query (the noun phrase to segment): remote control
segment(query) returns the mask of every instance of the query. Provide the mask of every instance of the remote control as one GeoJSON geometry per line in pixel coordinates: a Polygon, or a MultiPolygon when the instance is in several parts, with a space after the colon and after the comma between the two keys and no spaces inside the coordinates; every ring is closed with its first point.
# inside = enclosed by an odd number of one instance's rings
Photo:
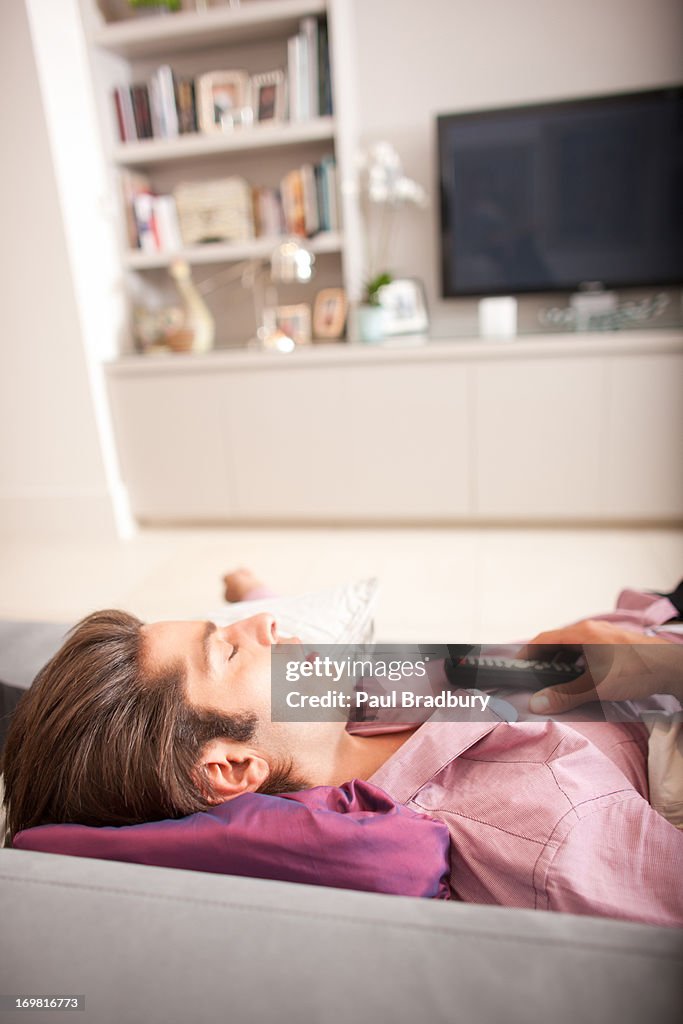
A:
{"type": "Polygon", "coordinates": [[[559,660],[545,661],[516,659],[491,655],[467,655],[459,659],[446,659],[446,674],[452,686],[483,689],[504,687],[525,690],[538,690],[550,685],[569,682],[583,673],[584,669],[580,664],[559,660]]]}

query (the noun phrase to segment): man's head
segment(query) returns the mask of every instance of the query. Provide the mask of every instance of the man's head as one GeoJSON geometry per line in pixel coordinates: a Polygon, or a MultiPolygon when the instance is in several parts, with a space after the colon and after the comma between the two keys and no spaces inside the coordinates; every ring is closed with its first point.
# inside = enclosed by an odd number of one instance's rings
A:
{"type": "Polygon", "coordinates": [[[205,621],[147,624],[121,611],[99,611],[85,618],[71,632],[59,652],[45,666],[18,705],[8,733],[3,759],[8,828],[11,836],[21,829],[52,822],[75,822],[94,825],[121,825],[189,814],[248,791],[281,792],[306,787],[306,781],[295,778],[285,739],[278,727],[270,723],[270,646],[280,641],[273,616],[260,615],[220,629],[205,621]]]}

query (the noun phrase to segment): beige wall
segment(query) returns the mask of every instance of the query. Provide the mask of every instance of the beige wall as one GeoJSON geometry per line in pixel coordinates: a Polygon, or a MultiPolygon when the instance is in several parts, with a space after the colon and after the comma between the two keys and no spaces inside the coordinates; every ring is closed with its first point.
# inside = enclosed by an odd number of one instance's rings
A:
{"type": "Polygon", "coordinates": [[[473,302],[439,302],[435,114],[659,86],[682,81],[683,73],[683,2],[675,0],[420,0],[354,0],[359,42],[358,65],[361,134],[364,142],[386,137],[399,149],[407,172],[430,190],[431,208],[427,215],[408,210],[396,237],[393,272],[421,277],[427,286],[433,332],[444,336],[465,322],[473,323],[473,302]]]}
{"type": "MultiPolygon", "coordinates": [[[[438,303],[434,116],[439,112],[660,85],[678,80],[683,66],[683,5],[677,0],[445,0],[351,0],[355,5],[358,33],[357,63],[362,140],[389,138],[400,150],[408,172],[428,187],[433,203],[428,214],[408,216],[396,241],[393,271],[423,277],[427,286],[435,334],[445,337],[472,314],[471,304],[438,303]]],[[[112,508],[97,427],[102,418],[101,404],[94,408],[84,337],[93,335],[92,316],[84,321],[83,272],[73,277],[73,208],[69,207],[70,236],[65,234],[25,4],[40,7],[38,0],[2,0],[0,7],[0,65],[3,69],[0,116],[3,126],[3,161],[0,171],[0,273],[2,277],[2,341],[0,345],[0,533],[111,531],[112,508]],[[82,296],[77,303],[74,279],[82,296]]],[[[71,9],[75,0],[47,0],[71,9]]]]}
{"type": "Polygon", "coordinates": [[[0,122],[3,126],[3,158],[0,176],[0,278],[2,282],[0,368],[0,534],[38,535],[44,532],[74,534],[113,530],[113,521],[98,438],[77,306],[67,255],[66,241],[24,0],[4,0],[0,6],[0,65],[3,70],[3,87],[0,91],[0,122]]]}

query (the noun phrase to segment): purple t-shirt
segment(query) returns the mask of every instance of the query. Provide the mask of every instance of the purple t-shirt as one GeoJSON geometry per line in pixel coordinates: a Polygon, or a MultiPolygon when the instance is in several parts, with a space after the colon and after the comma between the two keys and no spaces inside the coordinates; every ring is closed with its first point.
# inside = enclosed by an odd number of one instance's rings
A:
{"type": "Polygon", "coordinates": [[[378,787],[356,779],[340,787],[320,787],[279,797],[248,793],[206,811],[181,818],[121,827],[90,827],[77,824],[45,825],[16,833],[13,843],[14,848],[211,872],[430,898],[449,899],[449,831],[444,824],[396,803],[378,787]]]}

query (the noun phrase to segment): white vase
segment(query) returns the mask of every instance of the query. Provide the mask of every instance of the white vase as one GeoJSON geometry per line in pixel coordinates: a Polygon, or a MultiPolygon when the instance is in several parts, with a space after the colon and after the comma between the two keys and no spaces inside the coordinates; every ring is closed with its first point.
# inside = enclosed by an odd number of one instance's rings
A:
{"type": "Polygon", "coordinates": [[[215,321],[203,298],[197,289],[192,279],[189,266],[185,261],[175,260],[170,266],[170,273],[174,280],[178,291],[184,302],[185,326],[191,337],[190,350],[196,353],[203,353],[211,350],[214,346],[215,334],[215,321]]]}
{"type": "Polygon", "coordinates": [[[385,333],[386,314],[384,309],[380,306],[365,304],[360,304],[357,310],[357,325],[359,338],[362,342],[369,343],[375,343],[383,340],[385,333]]]}

